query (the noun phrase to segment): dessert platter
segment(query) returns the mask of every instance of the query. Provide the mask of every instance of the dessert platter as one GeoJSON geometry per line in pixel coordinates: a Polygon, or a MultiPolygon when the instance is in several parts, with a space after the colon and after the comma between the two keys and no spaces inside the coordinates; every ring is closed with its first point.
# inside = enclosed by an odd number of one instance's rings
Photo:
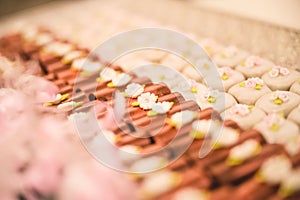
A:
{"type": "Polygon", "coordinates": [[[222,81],[223,91],[208,85],[206,75],[197,72],[197,67],[207,70],[211,67],[208,63],[189,63],[172,53],[159,49],[134,52],[113,62],[106,61],[103,56],[93,54],[92,48],[84,47],[84,39],[77,43],[72,39],[59,35],[58,31],[50,27],[36,25],[3,34],[0,39],[0,128],[2,137],[0,143],[4,147],[0,152],[0,159],[3,164],[0,171],[0,199],[34,200],[39,199],[103,199],[116,200],[120,199],[197,200],[241,199],[250,200],[295,200],[300,198],[300,73],[297,67],[279,65],[268,59],[232,45],[224,45],[210,38],[195,37],[198,43],[206,52],[218,68],[214,76],[222,81]],[[120,162],[124,170],[114,170],[112,165],[101,162],[100,158],[108,158],[110,163],[120,162]],[[135,70],[135,66],[147,66],[141,71],[135,70]],[[163,64],[170,68],[158,68],[163,64]],[[119,151],[115,151],[111,146],[116,147],[119,151]],[[204,151],[209,144],[209,151],[204,151]]]}

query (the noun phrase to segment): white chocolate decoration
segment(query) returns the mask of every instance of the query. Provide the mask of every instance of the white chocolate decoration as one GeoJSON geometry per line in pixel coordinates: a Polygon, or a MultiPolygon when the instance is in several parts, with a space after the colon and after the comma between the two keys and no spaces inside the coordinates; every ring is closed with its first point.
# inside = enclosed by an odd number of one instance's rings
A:
{"type": "Polygon", "coordinates": [[[147,92],[145,93],[143,93],[139,96],[138,96],[137,100],[138,104],[142,109],[147,110],[152,109],[153,104],[155,104],[157,100],[158,97],[153,93],[147,92]]]}
{"type": "Polygon", "coordinates": [[[208,200],[209,197],[208,193],[202,190],[200,190],[196,188],[184,188],[179,191],[175,193],[172,199],[173,200],[185,200],[183,199],[192,200],[208,200]]]}
{"type": "Polygon", "coordinates": [[[288,176],[287,176],[282,180],[281,185],[279,189],[279,194],[285,197],[291,196],[291,195],[300,190],[300,169],[296,169],[291,171],[288,176]]]}
{"type": "Polygon", "coordinates": [[[100,73],[100,77],[104,82],[111,81],[117,74],[117,73],[114,69],[106,67],[106,68],[101,71],[100,73]]]}
{"type": "Polygon", "coordinates": [[[163,171],[150,175],[146,177],[141,186],[141,190],[143,194],[147,197],[152,198],[165,193],[174,188],[181,182],[181,178],[179,174],[175,172],[167,171],[163,171]]]}
{"type": "Polygon", "coordinates": [[[43,47],[43,51],[45,52],[54,54],[58,56],[63,56],[67,53],[74,49],[74,46],[70,44],[59,42],[52,42],[54,43],[47,44],[47,45],[43,47]]]}
{"type": "Polygon", "coordinates": [[[112,85],[115,87],[120,87],[126,85],[132,78],[131,76],[125,73],[121,73],[119,74],[118,74],[114,77],[112,79],[112,85]]]}
{"type": "Polygon", "coordinates": [[[179,128],[189,123],[194,119],[197,117],[197,113],[193,111],[188,110],[184,110],[176,113],[172,115],[170,121],[168,123],[173,126],[177,128],[179,128]]]}
{"type": "Polygon", "coordinates": [[[261,180],[270,184],[278,184],[284,180],[287,176],[289,176],[291,169],[291,164],[289,160],[286,156],[280,155],[279,156],[275,156],[270,158],[264,162],[259,171],[259,177],[261,180]]]}
{"type": "Polygon", "coordinates": [[[265,73],[262,77],[262,78],[271,90],[289,90],[292,84],[300,78],[300,74],[299,72],[295,70],[289,69],[279,66],[274,66],[271,70],[271,71],[265,73]]]}
{"type": "Polygon", "coordinates": [[[259,142],[253,139],[249,139],[243,143],[231,149],[228,157],[227,161],[229,161],[229,164],[233,164],[233,165],[242,163],[243,161],[248,159],[257,154],[260,152],[261,146],[259,142]]]}
{"type": "Polygon", "coordinates": [[[276,91],[266,94],[259,98],[255,105],[256,106],[261,109],[267,113],[278,112],[283,112],[286,117],[300,102],[300,96],[294,93],[287,91],[276,91]]]}
{"type": "Polygon", "coordinates": [[[141,94],[143,93],[144,89],[142,85],[136,83],[132,83],[128,85],[127,84],[125,91],[126,95],[132,98],[136,98],[137,97],[141,94]]]}
{"type": "Polygon", "coordinates": [[[220,148],[225,147],[232,145],[238,141],[239,136],[239,132],[237,130],[227,127],[222,127],[221,131],[220,129],[220,134],[219,136],[215,135],[214,136],[216,139],[216,143],[214,147],[216,148],[220,148]]]}

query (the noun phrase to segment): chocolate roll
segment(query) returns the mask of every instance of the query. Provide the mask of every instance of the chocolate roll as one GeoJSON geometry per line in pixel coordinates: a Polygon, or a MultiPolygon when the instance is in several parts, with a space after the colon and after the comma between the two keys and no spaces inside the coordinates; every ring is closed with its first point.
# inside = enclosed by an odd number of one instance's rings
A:
{"type": "Polygon", "coordinates": [[[191,100],[186,101],[180,102],[180,104],[175,105],[169,110],[168,115],[171,115],[175,113],[183,110],[187,110],[196,111],[200,110],[198,105],[195,101],[191,100]]]}
{"type": "Polygon", "coordinates": [[[48,73],[54,73],[59,71],[66,70],[70,68],[70,66],[63,63],[61,61],[57,61],[57,62],[52,63],[46,66],[46,70],[47,68],[48,73]]]}
{"type": "Polygon", "coordinates": [[[159,97],[166,95],[171,93],[170,89],[163,83],[158,83],[160,84],[153,84],[147,85],[144,89],[144,93],[148,92],[153,93],[154,93],[159,97]]]}

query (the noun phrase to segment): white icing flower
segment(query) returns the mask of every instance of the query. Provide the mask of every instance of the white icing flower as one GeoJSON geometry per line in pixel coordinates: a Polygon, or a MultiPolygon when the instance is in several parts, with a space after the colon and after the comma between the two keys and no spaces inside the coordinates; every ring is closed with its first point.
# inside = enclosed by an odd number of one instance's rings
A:
{"type": "Polygon", "coordinates": [[[172,200],[182,200],[186,199],[191,200],[207,200],[208,198],[208,194],[204,191],[194,188],[185,188],[175,193],[175,194],[172,200]]]}
{"type": "Polygon", "coordinates": [[[48,102],[44,103],[44,106],[49,106],[56,105],[61,102],[69,98],[69,94],[65,94],[61,95],[62,94],[57,94],[54,99],[48,102]]]}
{"type": "Polygon", "coordinates": [[[237,146],[232,149],[231,150],[229,156],[230,159],[238,161],[242,161],[247,159],[258,153],[260,149],[260,145],[259,142],[253,139],[249,140],[248,140],[241,144],[237,146]]]}
{"type": "Polygon", "coordinates": [[[153,169],[160,169],[166,165],[167,163],[167,162],[166,158],[158,156],[153,156],[149,157],[143,158],[137,160],[132,164],[131,169],[132,171],[139,172],[144,172],[153,171],[153,169]]]}
{"type": "Polygon", "coordinates": [[[237,142],[239,137],[239,132],[234,129],[226,127],[223,127],[221,130],[219,137],[218,136],[216,144],[218,148],[220,145],[221,147],[225,146],[229,146],[237,142]]]}
{"type": "Polygon", "coordinates": [[[222,79],[222,80],[226,80],[230,78],[229,77],[233,74],[233,70],[229,67],[221,67],[223,68],[218,68],[218,71],[222,79]]]}
{"type": "Polygon", "coordinates": [[[145,178],[144,182],[143,182],[141,187],[142,191],[145,195],[145,196],[154,197],[164,193],[172,189],[177,186],[180,182],[181,180],[180,175],[175,172],[167,171],[164,171],[153,174],[152,174],[145,178]]]}
{"type": "Polygon", "coordinates": [[[113,86],[118,87],[126,85],[132,78],[131,76],[125,73],[119,73],[121,74],[117,74],[114,78],[113,76],[112,82],[113,86]]]}
{"type": "Polygon", "coordinates": [[[279,190],[280,194],[282,194],[284,196],[289,196],[293,194],[295,192],[300,190],[300,169],[291,171],[289,175],[285,177],[281,184],[281,186],[279,190]]]}
{"type": "Polygon", "coordinates": [[[49,34],[45,33],[40,33],[42,34],[38,34],[36,37],[34,42],[38,45],[44,45],[52,41],[53,41],[53,37],[49,34]]]}
{"type": "Polygon", "coordinates": [[[269,76],[273,78],[280,76],[278,75],[286,76],[290,74],[290,70],[289,72],[288,68],[283,67],[279,66],[274,66],[269,73],[269,76]]]}
{"type": "Polygon", "coordinates": [[[245,66],[249,68],[261,65],[262,63],[262,61],[260,57],[255,56],[251,56],[247,58],[245,62],[245,66]]]}
{"type": "Polygon", "coordinates": [[[152,109],[153,104],[155,104],[157,100],[158,97],[153,93],[147,92],[142,94],[138,97],[137,101],[140,107],[146,110],[148,109],[152,109]]]}
{"type": "Polygon", "coordinates": [[[178,128],[189,123],[196,117],[196,113],[192,111],[188,110],[183,110],[185,111],[178,112],[172,115],[171,118],[171,124],[175,126],[177,128],[178,128]]]}
{"type": "Polygon", "coordinates": [[[142,85],[136,83],[132,83],[128,85],[127,86],[125,90],[126,95],[127,95],[132,98],[136,98],[138,96],[142,93],[143,93],[144,89],[142,86],[142,85]]]}
{"type": "MultiPolygon", "coordinates": [[[[68,53],[62,58],[62,62],[67,63],[71,62],[71,61],[81,57],[85,55],[86,54],[82,51],[78,51],[78,50],[76,51],[72,51],[68,53]]],[[[81,68],[81,64],[79,68],[79,69],[81,68]]]]}
{"type": "Polygon", "coordinates": [[[202,94],[204,95],[200,96],[200,100],[205,101],[209,103],[214,103],[216,102],[218,97],[220,96],[220,92],[218,90],[208,89],[207,90],[207,91],[202,94]]]}
{"type": "Polygon", "coordinates": [[[231,107],[229,112],[231,113],[229,114],[235,115],[246,116],[250,113],[249,105],[241,104],[237,104],[231,107]]]}
{"type": "Polygon", "coordinates": [[[117,77],[117,73],[114,69],[110,68],[108,68],[108,67],[104,69],[100,74],[101,79],[105,82],[107,81],[111,81],[116,75],[117,77]]]}
{"type": "Polygon", "coordinates": [[[280,155],[278,156],[272,157],[265,161],[261,167],[259,173],[259,175],[262,180],[271,184],[278,184],[286,178],[289,174],[291,170],[291,164],[289,160],[286,156],[280,155]]]}
{"type": "Polygon", "coordinates": [[[64,103],[63,103],[57,106],[58,111],[62,111],[65,112],[70,111],[75,108],[83,104],[81,103],[83,102],[77,102],[72,101],[64,103]]]}
{"type": "Polygon", "coordinates": [[[189,134],[193,137],[197,139],[201,139],[205,137],[205,135],[207,135],[209,131],[212,124],[212,121],[210,120],[197,120],[192,123],[192,129],[193,129],[191,133],[189,134]]]}
{"type": "Polygon", "coordinates": [[[163,114],[169,111],[172,105],[170,102],[158,102],[152,105],[152,110],[157,113],[159,114],[163,114]]]}
{"type": "Polygon", "coordinates": [[[51,43],[45,46],[43,49],[45,52],[52,53],[59,56],[63,56],[64,55],[70,51],[74,48],[73,45],[65,43],[57,42],[53,42],[55,43],[51,43]]]}
{"type": "Polygon", "coordinates": [[[69,120],[74,122],[78,121],[83,122],[87,122],[89,118],[88,114],[84,112],[77,112],[73,113],[70,115],[68,117],[69,120]]]}

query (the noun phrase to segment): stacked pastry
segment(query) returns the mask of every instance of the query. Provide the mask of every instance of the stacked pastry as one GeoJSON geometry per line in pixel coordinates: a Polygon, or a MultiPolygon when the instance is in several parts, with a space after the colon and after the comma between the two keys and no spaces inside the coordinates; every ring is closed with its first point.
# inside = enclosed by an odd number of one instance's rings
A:
{"type": "MultiPolygon", "coordinates": [[[[206,77],[197,74],[195,69],[173,55],[162,52],[153,52],[144,56],[142,60],[171,66],[191,80],[184,87],[174,83],[174,76],[163,72],[159,78],[142,76],[133,72],[128,73],[121,67],[115,64],[107,63],[100,58],[88,56],[89,52],[70,42],[61,40],[45,29],[37,29],[32,32],[8,36],[1,39],[1,53],[12,59],[17,57],[25,61],[38,61],[41,76],[55,84],[59,89],[54,96],[43,99],[44,106],[48,107],[54,112],[65,113],[71,120],[77,118],[88,119],[88,111],[94,108],[100,127],[104,129],[103,134],[123,150],[136,154],[136,156],[119,155],[122,161],[133,171],[148,170],[144,163],[150,163],[158,168],[165,167],[165,163],[174,158],[179,149],[184,149],[184,154],[161,171],[144,175],[135,175],[134,178],[139,185],[140,198],[148,199],[298,199],[300,194],[300,171],[299,118],[300,106],[299,85],[300,73],[274,64],[267,60],[250,54],[233,46],[225,47],[211,40],[204,40],[200,43],[218,66],[219,76],[224,84],[224,92],[206,86],[206,77]],[[119,104],[111,101],[116,88],[126,100],[126,112],[117,125],[114,120],[112,110],[119,104]],[[211,151],[203,158],[199,158],[199,152],[208,140],[214,143],[211,151]],[[222,127],[220,135],[216,136],[214,131],[209,127],[222,127]],[[217,106],[225,95],[225,106],[217,106]],[[7,51],[5,44],[13,47],[7,51]],[[144,156],[146,152],[152,156],[144,156]],[[191,100],[191,94],[195,99],[191,100]]],[[[97,149],[97,134],[81,134],[81,139],[97,149]]],[[[121,60],[117,64],[133,67],[139,63],[128,59],[128,63],[121,60]]],[[[198,67],[207,68],[212,67],[206,63],[198,67]]],[[[155,70],[155,66],[149,66],[149,70],[155,70]]]]}

